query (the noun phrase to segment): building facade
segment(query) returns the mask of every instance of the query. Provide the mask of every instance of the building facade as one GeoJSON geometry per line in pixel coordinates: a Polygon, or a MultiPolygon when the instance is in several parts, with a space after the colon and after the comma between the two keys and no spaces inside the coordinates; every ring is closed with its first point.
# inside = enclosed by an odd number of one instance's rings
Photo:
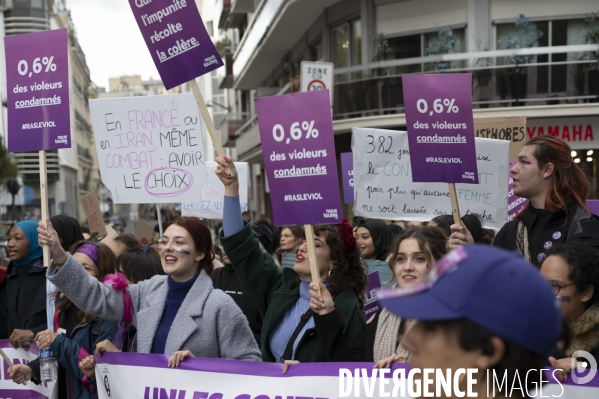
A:
{"type": "MultiPolygon", "coordinates": [[[[79,198],[96,188],[99,181],[99,174],[89,108],[89,99],[94,97],[95,92],[83,50],[79,44],[73,22],[63,0],[0,0],[1,26],[0,33],[4,36],[29,33],[52,29],[68,28],[70,104],[71,116],[71,148],[47,151],[46,155],[49,207],[50,216],[58,214],[67,214],[84,222],[85,216],[79,198]]],[[[33,218],[40,216],[39,160],[38,152],[13,154],[24,186],[21,190],[25,192],[19,205],[18,218],[33,218]]],[[[6,71],[0,71],[0,90],[2,98],[2,136],[7,137],[6,78],[6,71]]],[[[0,69],[5,69],[4,48],[0,52],[0,69]]],[[[2,198],[2,206],[7,201],[2,198]]],[[[0,40],[2,48],[4,42],[0,40]]]]}
{"type": "MultiPolygon", "coordinates": [[[[599,29],[599,22],[590,18],[599,12],[599,3],[591,0],[530,0],[525,2],[512,0],[214,0],[213,14],[206,6],[202,11],[205,22],[226,45],[223,54],[226,66],[217,71],[214,86],[223,91],[230,112],[219,126],[222,139],[233,149],[237,160],[251,162],[250,210],[254,216],[271,213],[254,104],[254,98],[297,91],[301,61],[327,61],[335,64],[333,121],[337,154],[351,150],[351,127],[363,127],[405,130],[405,117],[403,108],[402,75],[416,73],[472,72],[474,118],[482,117],[527,115],[527,138],[540,134],[556,134],[568,141],[576,153],[573,159],[587,174],[597,191],[599,144],[599,44],[585,39],[588,32],[599,29]]],[[[351,216],[351,207],[345,207],[343,216],[351,216]]]]}

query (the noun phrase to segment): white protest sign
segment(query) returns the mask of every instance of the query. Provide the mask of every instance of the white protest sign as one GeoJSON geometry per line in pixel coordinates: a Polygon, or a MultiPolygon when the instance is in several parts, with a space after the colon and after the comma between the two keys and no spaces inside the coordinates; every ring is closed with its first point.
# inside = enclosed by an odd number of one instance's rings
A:
{"type": "MultiPolygon", "coordinates": [[[[191,216],[208,219],[223,219],[224,197],[225,187],[215,173],[217,163],[213,161],[206,161],[207,179],[201,190],[200,196],[192,201],[182,202],[182,216],[191,216]]],[[[241,209],[242,212],[248,210],[248,200],[249,170],[248,163],[244,162],[234,162],[239,178],[239,194],[241,209]]]]}
{"type": "Polygon", "coordinates": [[[305,61],[300,64],[300,91],[303,92],[323,90],[329,89],[331,106],[334,104],[334,64],[329,62],[313,62],[305,61]]]}
{"type": "MultiPolygon", "coordinates": [[[[354,158],[354,215],[391,220],[412,220],[427,221],[439,215],[453,214],[447,184],[441,183],[413,183],[407,133],[398,131],[354,128],[352,138],[352,150],[354,158]]],[[[484,228],[500,229],[507,220],[507,204],[509,164],[509,141],[475,138],[479,184],[456,184],[460,210],[462,215],[475,214],[480,217],[484,228]]]]}
{"type": "Polygon", "coordinates": [[[200,195],[202,186],[206,180],[206,174],[203,139],[200,116],[194,97],[189,94],[139,97],[95,100],[90,101],[90,105],[96,145],[102,181],[111,192],[114,203],[170,203],[196,200],[200,195]]]}

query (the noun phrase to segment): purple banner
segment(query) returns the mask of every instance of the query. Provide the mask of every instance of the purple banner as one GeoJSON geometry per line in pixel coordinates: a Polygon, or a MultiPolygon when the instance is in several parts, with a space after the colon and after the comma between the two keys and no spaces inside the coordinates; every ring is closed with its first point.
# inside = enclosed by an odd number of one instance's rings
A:
{"type": "MultiPolygon", "coordinates": [[[[513,176],[510,175],[508,182],[509,182],[508,189],[508,216],[509,220],[513,220],[516,215],[528,204],[529,200],[518,196],[514,195],[514,187],[513,176]]],[[[510,166],[510,170],[516,165],[518,161],[514,161],[510,166]]]]}
{"type": "Polygon", "coordinates": [[[327,90],[260,98],[255,100],[264,160],[269,185],[275,225],[297,225],[341,222],[341,210],[329,94],[327,90]]]}
{"type": "Polygon", "coordinates": [[[374,271],[367,275],[367,293],[364,306],[364,312],[366,320],[373,316],[375,313],[379,311],[380,307],[378,300],[376,296],[376,290],[381,288],[381,282],[380,277],[378,271],[374,271]]]}
{"type": "Polygon", "coordinates": [[[39,151],[71,147],[70,126],[68,49],[67,28],[55,30],[4,37],[6,58],[8,125],[8,152],[39,151]]]}
{"type": "Polygon", "coordinates": [[[344,204],[354,204],[354,185],[353,162],[353,155],[352,151],[347,153],[340,153],[341,161],[342,176],[344,199],[344,204]]]}
{"type": "MultiPolygon", "coordinates": [[[[462,74],[434,74],[402,76],[405,111],[413,182],[437,182],[478,184],[477,162],[475,149],[471,91],[472,85],[472,76],[468,73],[462,74]]],[[[380,143],[372,143],[373,150],[380,143]]],[[[391,149],[383,149],[387,152],[391,149]]]]}
{"type": "Polygon", "coordinates": [[[196,78],[222,66],[223,62],[218,53],[207,32],[194,0],[129,0],[130,6],[165,87],[169,89],[196,78]]]}

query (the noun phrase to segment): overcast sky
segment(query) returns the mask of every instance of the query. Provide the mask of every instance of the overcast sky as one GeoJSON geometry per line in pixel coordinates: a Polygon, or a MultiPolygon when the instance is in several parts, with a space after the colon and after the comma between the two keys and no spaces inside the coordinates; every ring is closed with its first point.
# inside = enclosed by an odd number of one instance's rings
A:
{"type": "Polygon", "coordinates": [[[157,79],[159,75],[135,21],[127,0],[66,0],[66,7],[71,10],[71,15],[76,29],[80,44],[85,54],[92,80],[99,86],[108,88],[108,78],[139,73],[144,80],[150,77],[157,79]]]}

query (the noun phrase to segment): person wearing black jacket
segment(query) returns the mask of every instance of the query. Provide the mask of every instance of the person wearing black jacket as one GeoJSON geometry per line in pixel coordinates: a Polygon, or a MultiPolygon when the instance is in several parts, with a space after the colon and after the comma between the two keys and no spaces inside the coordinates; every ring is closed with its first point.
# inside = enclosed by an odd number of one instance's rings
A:
{"type": "Polygon", "coordinates": [[[47,328],[46,305],[46,272],[42,258],[43,253],[37,239],[37,231],[38,223],[28,220],[20,222],[13,226],[8,235],[7,251],[10,259],[5,280],[0,285],[0,339],[9,339],[13,347],[21,346],[26,349],[37,333],[47,328]]]}
{"type": "MultiPolygon", "coordinates": [[[[248,320],[250,328],[259,347],[260,346],[261,332],[263,320],[257,308],[249,295],[245,291],[231,263],[226,254],[222,244],[218,243],[222,255],[223,267],[215,269],[211,276],[214,288],[219,289],[223,291],[232,298],[242,311],[248,320]]],[[[255,224],[251,226],[255,233],[260,239],[264,237],[256,234],[255,224]]],[[[263,240],[260,240],[261,244],[264,246],[263,240]]]]}
{"type": "MultiPolygon", "coordinates": [[[[513,194],[529,200],[528,205],[515,218],[504,225],[495,238],[494,245],[508,250],[517,251],[528,261],[539,268],[552,247],[572,241],[581,241],[599,249],[599,218],[589,212],[585,202],[591,191],[591,186],[584,172],[573,162],[570,145],[555,136],[538,136],[526,143],[519,155],[517,164],[509,171],[513,177],[513,194]]],[[[450,248],[474,242],[465,226],[451,225],[452,233],[449,242],[450,248]]]]}

